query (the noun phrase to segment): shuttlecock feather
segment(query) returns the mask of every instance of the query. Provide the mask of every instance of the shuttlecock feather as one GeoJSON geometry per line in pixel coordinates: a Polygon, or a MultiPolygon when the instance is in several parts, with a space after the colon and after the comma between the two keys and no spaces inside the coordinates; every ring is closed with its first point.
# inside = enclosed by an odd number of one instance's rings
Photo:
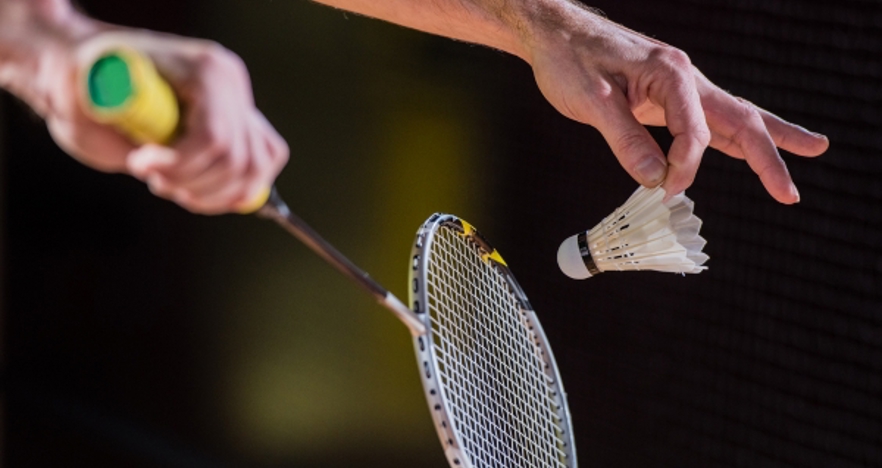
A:
{"type": "Polygon", "coordinates": [[[564,273],[574,279],[584,279],[606,271],[650,270],[679,273],[699,273],[707,268],[703,264],[710,258],[702,252],[706,242],[699,234],[702,221],[693,214],[694,202],[681,193],[664,202],[665,193],[661,186],[650,190],[640,186],[624,204],[589,231],[572,236],[562,243],[558,252],[558,263],[564,273]]]}

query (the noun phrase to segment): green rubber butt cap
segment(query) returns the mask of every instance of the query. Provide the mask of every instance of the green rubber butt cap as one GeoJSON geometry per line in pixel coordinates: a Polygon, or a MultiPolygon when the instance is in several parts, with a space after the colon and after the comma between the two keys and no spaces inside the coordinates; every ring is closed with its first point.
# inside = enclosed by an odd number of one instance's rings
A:
{"type": "Polygon", "coordinates": [[[133,93],[132,81],[128,65],[119,55],[107,55],[95,62],[88,75],[88,90],[91,101],[96,107],[112,109],[123,105],[133,93]]]}

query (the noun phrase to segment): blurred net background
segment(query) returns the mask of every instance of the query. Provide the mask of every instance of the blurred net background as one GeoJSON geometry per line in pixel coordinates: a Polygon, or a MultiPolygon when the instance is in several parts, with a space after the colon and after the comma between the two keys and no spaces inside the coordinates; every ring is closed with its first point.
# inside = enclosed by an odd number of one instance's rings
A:
{"type": "MultiPolygon", "coordinates": [[[[816,161],[784,155],[803,197],[795,208],[776,205],[744,163],[709,150],[689,196],[695,200],[712,260],[709,271],[696,277],[613,273],[574,283],[558,272],[554,257],[559,241],[592,225],[627,198],[635,187],[595,131],[559,116],[541,97],[525,64],[494,51],[433,37],[300,1],[164,1],[125,3],[94,0],[80,3],[101,20],[215,39],[242,55],[251,70],[257,102],[292,147],[292,161],[278,182],[290,204],[332,242],[399,296],[405,296],[405,266],[414,230],[434,211],[454,212],[478,226],[505,256],[541,317],[563,372],[582,466],[686,466],[853,467],[882,465],[882,115],[882,5],[875,1],[735,1],[595,2],[611,19],[684,49],[704,73],[723,88],[831,138],[831,151],[816,161]]],[[[40,122],[6,95],[2,101],[3,206],[3,466],[299,466],[446,466],[424,403],[408,335],[399,323],[278,228],[247,216],[197,217],[152,197],[141,184],[125,176],[99,175],[57,151],[40,122]]]]}

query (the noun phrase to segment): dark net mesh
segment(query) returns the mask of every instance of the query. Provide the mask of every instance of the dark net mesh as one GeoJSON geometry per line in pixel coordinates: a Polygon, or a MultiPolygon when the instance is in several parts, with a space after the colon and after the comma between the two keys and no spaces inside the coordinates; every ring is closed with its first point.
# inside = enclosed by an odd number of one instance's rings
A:
{"type": "MultiPolygon", "coordinates": [[[[510,148],[525,155],[516,163],[506,164],[508,194],[503,208],[508,226],[521,222],[526,229],[504,233],[499,244],[541,316],[561,365],[570,399],[580,460],[587,466],[760,466],[841,467],[882,465],[882,183],[882,110],[882,3],[874,1],[735,0],[596,3],[610,18],[684,49],[700,69],[718,85],[785,118],[831,137],[831,150],[816,161],[784,154],[803,199],[793,208],[774,203],[744,163],[709,150],[690,195],[704,224],[710,271],[685,278],[654,273],[608,273],[583,282],[570,281],[558,271],[554,258],[559,241],[592,225],[625,200],[635,187],[596,133],[561,118],[537,96],[508,121],[517,137],[510,148]]],[[[663,143],[670,140],[663,132],[654,132],[663,143]]]]}
{"type": "MultiPolygon", "coordinates": [[[[494,170],[478,178],[494,196],[472,197],[487,216],[471,218],[501,251],[536,309],[560,365],[571,408],[579,460],[585,467],[837,467],[882,466],[882,237],[882,110],[882,2],[851,0],[601,0],[590,4],[607,12],[610,18],[684,49],[715,83],[792,121],[831,136],[831,150],[817,161],[784,155],[802,194],[802,203],[790,208],[774,203],[744,163],[709,150],[690,195],[704,224],[710,271],[689,278],[653,273],[607,273],[579,283],[560,274],[554,256],[561,240],[598,222],[636,189],[596,131],[562,117],[543,100],[523,62],[449,41],[427,41],[420,59],[432,64],[422,80],[440,73],[477,97],[468,101],[494,170]]],[[[4,443],[2,457],[8,466],[238,466],[217,408],[221,406],[214,372],[236,353],[206,350],[205,344],[225,332],[213,300],[199,296],[236,285],[229,280],[197,294],[192,286],[220,264],[199,246],[208,239],[237,235],[266,252],[273,243],[260,244],[256,220],[200,219],[154,200],[135,180],[89,172],[58,152],[25,112],[6,106],[4,269],[4,443]]],[[[118,2],[94,0],[83,3],[101,19],[201,36],[233,2],[118,2]]],[[[444,466],[426,415],[427,450],[408,452],[395,448],[365,455],[363,442],[343,438],[315,461],[247,459],[243,466],[444,466]]],[[[255,32],[245,27],[235,47],[251,66],[264,103],[283,95],[319,70],[294,73],[286,65],[302,59],[284,47],[296,37],[280,30],[273,46],[247,46],[255,32]],[[269,92],[272,76],[285,85],[269,92]],[[285,59],[269,59],[272,49],[285,59]]],[[[353,113],[350,99],[312,89],[320,106],[286,109],[284,114],[308,119],[289,121],[283,134],[316,116],[353,113]]],[[[329,23],[317,22],[309,47],[329,56],[361,50],[342,47],[360,36],[324,32],[329,23]]],[[[315,83],[339,78],[361,90],[364,69],[330,67],[315,83]]],[[[295,161],[327,157],[343,167],[346,155],[329,149],[311,153],[294,137],[295,161]]],[[[396,77],[409,58],[388,62],[372,50],[351,63],[375,62],[396,77]]],[[[351,190],[346,180],[330,182],[343,199],[366,198],[365,214],[382,200],[351,190]]],[[[301,198],[297,204],[345,221],[328,200],[301,198]]],[[[447,208],[431,205],[428,193],[405,193],[427,213],[447,208]]],[[[312,350],[315,359],[338,351],[339,341],[327,336],[331,350],[312,350]]],[[[366,120],[356,133],[333,137],[361,143],[354,135],[373,129],[366,120]]],[[[319,132],[308,149],[332,140],[319,132]]],[[[285,2],[252,2],[248,7],[279,6],[285,2]]],[[[362,232],[369,217],[350,222],[362,232]]],[[[402,429],[401,444],[418,437],[402,429]]],[[[670,140],[662,130],[654,132],[664,146],[670,140]]],[[[361,388],[351,388],[353,399],[364,398],[361,388]]],[[[367,21],[350,16],[347,26],[367,21]]],[[[299,161],[288,171],[304,170],[299,161]]]]}

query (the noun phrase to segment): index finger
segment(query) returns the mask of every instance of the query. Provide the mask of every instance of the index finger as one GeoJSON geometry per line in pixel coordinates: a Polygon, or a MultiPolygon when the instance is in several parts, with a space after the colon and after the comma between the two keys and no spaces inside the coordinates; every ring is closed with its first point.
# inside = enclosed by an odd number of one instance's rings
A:
{"type": "MultiPolygon", "coordinates": [[[[674,139],[667,156],[669,166],[668,174],[663,186],[668,194],[676,194],[682,192],[691,185],[695,177],[704,151],[710,141],[710,133],[692,73],[692,67],[689,65],[672,69],[667,76],[660,81],[655,96],[650,95],[664,110],[666,124],[674,139]]],[[[688,64],[688,58],[683,59],[688,64]]]]}

